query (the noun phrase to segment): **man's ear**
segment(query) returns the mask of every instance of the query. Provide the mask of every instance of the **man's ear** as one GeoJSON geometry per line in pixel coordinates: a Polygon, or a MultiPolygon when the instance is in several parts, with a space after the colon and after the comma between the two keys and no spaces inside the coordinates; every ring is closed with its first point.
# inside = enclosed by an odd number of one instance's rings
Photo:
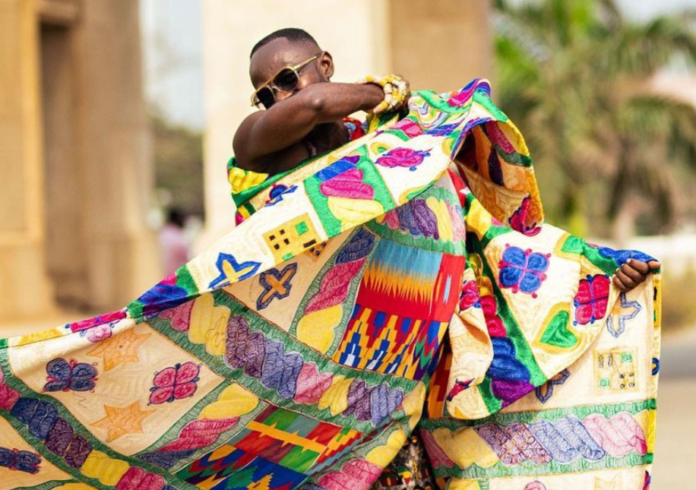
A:
{"type": "Polygon", "coordinates": [[[333,76],[334,72],[334,66],[333,59],[330,53],[325,51],[321,56],[319,65],[322,72],[327,79],[329,79],[333,76]]]}

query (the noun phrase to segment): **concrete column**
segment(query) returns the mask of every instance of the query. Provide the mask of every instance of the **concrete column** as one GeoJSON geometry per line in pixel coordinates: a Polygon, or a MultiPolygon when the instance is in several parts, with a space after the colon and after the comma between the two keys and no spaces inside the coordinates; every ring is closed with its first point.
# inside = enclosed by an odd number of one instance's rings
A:
{"type": "Polygon", "coordinates": [[[43,174],[39,84],[38,39],[36,13],[36,2],[32,0],[0,0],[0,173],[3,183],[0,195],[0,319],[9,320],[16,318],[38,317],[49,313],[52,307],[50,284],[45,273],[43,219],[43,174]]]}

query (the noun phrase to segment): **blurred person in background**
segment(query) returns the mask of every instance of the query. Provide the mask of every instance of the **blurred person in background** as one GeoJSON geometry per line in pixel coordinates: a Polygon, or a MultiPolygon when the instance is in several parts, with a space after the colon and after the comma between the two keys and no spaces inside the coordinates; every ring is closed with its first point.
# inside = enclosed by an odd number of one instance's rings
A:
{"type": "Polygon", "coordinates": [[[186,263],[190,258],[191,243],[185,232],[186,220],[185,214],[180,209],[172,208],[167,211],[165,224],[159,232],[159,242],[163,272],[168,276],[176,272],[178,268],[186,263]]]}

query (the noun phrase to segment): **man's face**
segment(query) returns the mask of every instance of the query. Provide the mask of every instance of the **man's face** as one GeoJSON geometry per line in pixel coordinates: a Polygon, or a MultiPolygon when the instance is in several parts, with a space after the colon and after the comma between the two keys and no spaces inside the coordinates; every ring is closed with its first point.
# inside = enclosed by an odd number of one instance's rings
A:
{"type": "MultiPolygon", "coordinates": [[[[284,38],[280,38],[272,41],[258,49],[251,58],[250,65],[250,75],[253,86],[257,89],[285,67],[297,65],[321,53],[320,49],[312,43],[294,42],[284,38]]],[[[328,82],[333,72],[333,67],[330,55],[326,53],[307,65],[299,71],[299,81],[296,88],[290,92],[274,90],[276,102],[283,100],[309,85],[320,82],[328,82]]]]}

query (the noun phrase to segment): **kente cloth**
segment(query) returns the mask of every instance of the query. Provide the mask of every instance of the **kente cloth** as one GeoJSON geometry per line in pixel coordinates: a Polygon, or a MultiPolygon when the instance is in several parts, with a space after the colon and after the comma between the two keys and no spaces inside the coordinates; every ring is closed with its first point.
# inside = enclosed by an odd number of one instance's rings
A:
{"type": "Polygon", "coordinates": [[[530,154],[518,130],[491,101],[489,83],[477,79],[461,90],[446,93],[416,92],[410,100],[408,114],[374,120],[367,134],[285,173],[270,177],[235,169],[230,175],[241,220],[225,237],[122,310],[42,332],[0,341],[0,488],[156,490],[187,489],[292,490],[368,490],[408,441],[420,440],[428,455],[428,469],[418,468],[400,456],[379,481],[381,487],[411,486],[420,477],[455,490],[647,489],[653,455],[656,387],[659,365],[660,283],[657,273],[626,295],[612,286],[612,274],[629,259],[650,260],[643,253],[599,247],[545,223],[530,154]]]}

